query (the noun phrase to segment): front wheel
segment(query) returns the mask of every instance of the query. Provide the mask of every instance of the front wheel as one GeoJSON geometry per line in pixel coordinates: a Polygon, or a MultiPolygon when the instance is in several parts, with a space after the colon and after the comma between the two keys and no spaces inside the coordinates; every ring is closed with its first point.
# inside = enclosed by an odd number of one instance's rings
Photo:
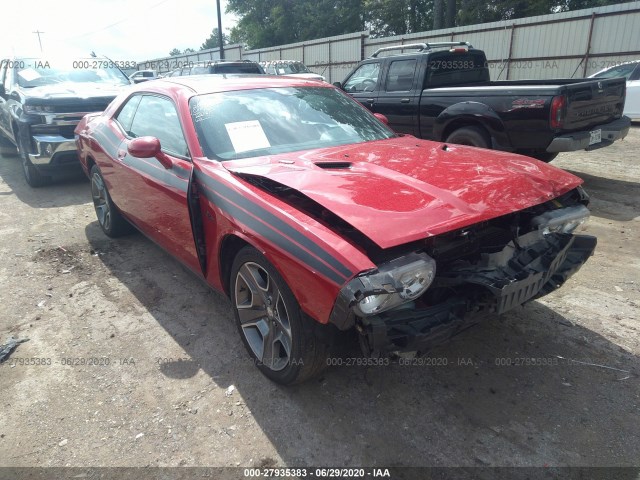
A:
{"type": "Polygon", "coordinates": [[[491,142],[489,136],[485,130],[476,126],[466,126],[458,129],[454,131],[446,138],[446,142],[456,144],[472,146],[480,148],[490,148],[491,142]]]}
{"type": "Polygon", "coordinates": [[[15,145],[8,139],[2,136],[2,133],[0,133],[0,155],[7,156],[15,156],[17,152],[15,145]]]}
{"type": "Polygon", "coordinates": [[[32,163],[26,153],[22,153],[21,157],[23,172],[26,181],[32,188],[38,188],[46,185],[50,183],[51,178],[42,174],[32,163]]]}
{"type": "Polygon", "coordinates": [[[247,246],[240,250],[233,263],[231,275],[230,292],[237,326],[244,344],[255,363],[262,373],[273,381],[285,385],[300,383],[320,374],[326,366],[330,345],[324,342],[316,332],[319,326],[302,312],[291,290],[272,264],[259,252],[252,247],[247,246]]]}

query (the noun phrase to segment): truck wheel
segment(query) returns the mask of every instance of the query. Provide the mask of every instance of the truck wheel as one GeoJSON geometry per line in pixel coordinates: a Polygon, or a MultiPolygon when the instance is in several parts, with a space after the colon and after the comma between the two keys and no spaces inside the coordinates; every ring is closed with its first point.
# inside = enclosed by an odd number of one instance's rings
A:
{"type": "Polygon", "coordinates": [[[2,136],[1,132],[0,134],[0,155],[9,156],[15,156],[16,154],[16,148],[14,144],[6,138],[2,136]]]}
{"type": "Polygon", "coordinates": [[[557,157],[558,153],[552,153],[544,151],[519,151],[517,153],[534,158],[540,160],[544,162],[549,162],[553,160],[557,157]]]}
{"type": "Polygon", "coordinates": [[[241,249],[235,257],[232,267],[230,280],[230,291],[237,327],[243,342],[254,362],[261,372],[270,379],[280,384],[287,385],[299,383],[319,375],[326,366],[330,346],[322,341],[316,333],[318,325],[302,312],[292,292],[275,268],[262,254],[252,247],[247,246],[241,249]]]}
{"type": "Polygon", "coordinates": [[[39,172],[37,168],[31,162],[27,154],[23,153],[21,156],[23,171],[26,182],[33,188],[38,188],[46,185],[50,183],[51,177],[43,175],[39,172]]]}
{"type": "Polygon", "coordinates": [[[99,224],[104,233],[111,238],[115,238],[126,234],[133,230],[131,226],[114,205],[111,199],[98,166],[94,165],[91,169],[90,173],[91,183],[91,189],[94,206],[99,224]]]}
{"type": "Polygon", "coordinates": [[[456,144],[472,146],[482,148],[490,148],[491,142],[489,137],[485,130],[479,127],[473,126],[468,126],[457,129],[447,137],[446,142],[456,144]]]}

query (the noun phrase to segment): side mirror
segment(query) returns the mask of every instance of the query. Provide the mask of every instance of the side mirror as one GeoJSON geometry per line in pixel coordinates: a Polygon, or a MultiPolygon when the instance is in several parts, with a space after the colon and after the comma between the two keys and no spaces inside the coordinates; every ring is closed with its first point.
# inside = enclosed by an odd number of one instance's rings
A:
{"type": "Polygon", "coordinates": [[[341,89],[343,89],[342,83],[338,81],[334,82],[333,83],[332,85],[333,85],[338,88],[341,89]]]}
{"type": "Polygon", "coordinates": [[[388,118],[384,115],[380,113],[374,113],[374,116],[379,120],[386,125],[390,124],[389,123],[388,118]]]}
{"type": "Polygon", "coordinates": [[[161,151],[161,145],[158,138],[149,136],[133,138],[127,145],[128,153],[134,157],[141,158],[156,158],[166,170],[173,167],[173,162],[166,154],[161,151]]]}

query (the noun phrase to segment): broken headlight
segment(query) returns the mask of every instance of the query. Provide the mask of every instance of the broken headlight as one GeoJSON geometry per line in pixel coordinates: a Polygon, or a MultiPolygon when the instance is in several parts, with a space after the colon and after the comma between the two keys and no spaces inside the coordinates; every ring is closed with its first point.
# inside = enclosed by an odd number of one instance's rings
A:
{"type": "Polygon", "coordinates": [[[436,266],[435,261],[425,253],[411,253],[411,254],[392,260],[381,265],[374,271],[363,274],[353,279],[345,288],[354,293],[351,305],[357,316],[368,316],[382,312],[416,299],[422,295],[431,284],[435,276],[436,266]]]}
{"type": "Polygon", "coordinates": [[[588,219],[590,215],[589,210],[583,204],[573,206],[550,211],[544,213],[533,218],[531,223],[533,227],[538,229],[544,236],[552,233],[571,233],[588,219]]]}

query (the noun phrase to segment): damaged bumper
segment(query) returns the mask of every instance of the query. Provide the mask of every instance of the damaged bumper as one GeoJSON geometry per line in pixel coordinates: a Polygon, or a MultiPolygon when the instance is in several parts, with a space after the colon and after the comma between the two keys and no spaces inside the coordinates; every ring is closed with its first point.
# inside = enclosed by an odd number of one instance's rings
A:
{"type": "Polygon", "coordinates": [[[533,299],[546,295],[559,287],[582,266],[594,250],[597,242],[595,237],[560,233],[545,235],[542,239],[534,232],[506,246],[502,251],[486,255],[479,264],[472,265],[461,262],[439,272],[429,290],[436,289],[451,292],[445,299],[433,303],[426,300],[428,293],[421,301],[407,304],[379,314],[357,319],[356,326],[362,336],[363,344],[369,354],[401,352],[424,352],[436,345],[442,343],[487,315],[504,313],[533,299]]]}

